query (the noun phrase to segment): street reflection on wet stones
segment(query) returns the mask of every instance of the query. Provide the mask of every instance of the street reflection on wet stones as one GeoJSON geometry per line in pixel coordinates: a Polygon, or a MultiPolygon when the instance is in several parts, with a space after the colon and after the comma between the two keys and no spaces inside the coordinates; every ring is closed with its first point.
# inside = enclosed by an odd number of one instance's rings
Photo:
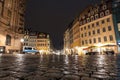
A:
{"type": "Polygon", "coordinates": [[[85,55],[81,56],[75,55],[41,55],[17,54],[12,55],[10,54],[0,54],[0,80],[120,80],[120,55],[85,55]]]}

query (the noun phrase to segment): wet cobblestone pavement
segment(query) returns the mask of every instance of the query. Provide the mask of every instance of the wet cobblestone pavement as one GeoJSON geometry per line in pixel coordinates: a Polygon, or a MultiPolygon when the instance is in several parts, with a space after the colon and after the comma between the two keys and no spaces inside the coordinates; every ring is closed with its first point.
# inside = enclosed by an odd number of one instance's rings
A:
{"type": "Polygon", "coordinates": [[[74,55],[76,56],[60,55],[62,56],[54,55],[27,55],[23,54],[9,55],[8,54],[2,55],[0,53],[0,80],[120,80],[120,55],[115,56],[113,55],[90,55],[80,56],[74,55]]]}

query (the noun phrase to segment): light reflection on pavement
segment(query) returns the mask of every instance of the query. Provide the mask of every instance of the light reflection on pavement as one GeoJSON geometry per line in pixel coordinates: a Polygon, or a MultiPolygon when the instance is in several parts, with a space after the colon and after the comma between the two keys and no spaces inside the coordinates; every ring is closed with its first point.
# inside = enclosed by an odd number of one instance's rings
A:
{"type": "Polygon", "coordinates": [[[115,56],[113,55],[86,55],[82,56],[74,55],[34,55],[18,54],[14,55],[8,54],[3,54],[5,55],[0,54],[0,80],[120,80],[120,55],[115,56]]]}

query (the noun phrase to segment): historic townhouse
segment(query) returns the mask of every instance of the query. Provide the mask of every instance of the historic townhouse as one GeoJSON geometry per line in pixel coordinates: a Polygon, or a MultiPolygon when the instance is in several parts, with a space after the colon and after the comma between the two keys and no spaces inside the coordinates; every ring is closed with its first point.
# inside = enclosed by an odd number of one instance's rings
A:
{"type": "Polygon", "coordinates": [[[50,52],[51,48],[52,44],[51,46],[51,41],[48,33],[39,32],[35,31],[31,31],[27,30],[25,31],[24,40],[24,46],[29,46],[33,47],[38,50],[39,50],[39,51],[42,55],[43,53],[46,54],[50,52]]]}
{"type": "Polygon", "coordinates": [[[0,48],[1,48],[0,50],[2,53],[3,49],[2,49],[3,47],[5,51],[3,52],[9,53],[16,52],[20,51],[22,46],[21,47],[21,43],[20,41],[23,37],[24,25],[24,21],[25,5],[25,0],[0,0],[0,48]]]}
{"type": "MultiPolygon", "coordinates": [[[[103,54],[104,51],[112,50],[117,53],[120,52],[119,44],[120,44],[120,12],[120,1],[118,0],[102,0],[100,5],[90,6],[87,8],[82,12],[81,13],[78,20],[75,19],[75,23],[73,23],[71,28],[69,29],[73,32],[69,34],[70,35],[73,35],[73,42],[72,44],[73,46],[69,48],[75,53],[80,53],[78,54],[89,52],[98,52],[102,54],[103,54]],[[79,26],[79,30],[78,28],[79,26]]],[[[67,46],[64,45],[65,52],[67,49],[68,51],[67,46]]],[[[65,34],[64,34],[65,38],[67,35],[65,34]]],[[[64,43],[66,44],[66,42],[64,39],[64,43]]],[[[68,37],[71,38],[70,36],[68,37]]],[[[70,42],[70,39],[69,40],[70,42]]]]}

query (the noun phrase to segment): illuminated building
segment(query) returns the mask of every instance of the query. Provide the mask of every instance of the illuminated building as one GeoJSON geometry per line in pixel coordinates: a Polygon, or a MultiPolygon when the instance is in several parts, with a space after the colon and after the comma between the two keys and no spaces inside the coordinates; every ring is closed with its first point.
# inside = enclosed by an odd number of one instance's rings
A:
{"type": "Polygon", "coordinates": [[[50,39],[49,34],[45,33],[38,33],[37,38],[37,42],[36,46],[37,44],[36,49],[40,51],[40,53],[45,53],[46,54],[50,52],[50,39]]]}
{"type": "Polygon", "coordinates": [[[41,32],[29,31],[26,30],[25,32],[24,39],[24,46],[29,46],[33,47],[38,50],[41,52],[39,53],[45,53],[46,54],[50,52],[51,47],[51,43],[50,39],[49,34],[41,32]]]}
{"type": "Polygon", "coordinates": [[[116,53],[120,52],[120,46],[119,48],[120,42],[120,9],[120,1],[118,0],[102,0],[100,5],[90,6],[80,13],[79,17],[75,19],[72,23],[71,27],[70,27],[65,31],[64,36],[64,50],[66,51],[68,48],[68,46],[66,46],[67,42],[70,42],[70,46],[69,50],[71,51],[71,50],[75,53],[81,54],[79,53],[94,52],[98,52],[102,54],[105,54],[102,52],[112,50],[116,53]],[[67,34],[69,33],[69,37],[67,34]],[[69,31],[68,30],[69,28],[69,31]]]}
{"type": "Polygon", "coordinates": [[[21,46],[22,46],[20,41],[23,37],[24,25],[24,21],[25,5],[25,0],[0,0],[0,46],[5,47],[5,51],[6,53],[19,52],[21,50],[21,46]]]}

